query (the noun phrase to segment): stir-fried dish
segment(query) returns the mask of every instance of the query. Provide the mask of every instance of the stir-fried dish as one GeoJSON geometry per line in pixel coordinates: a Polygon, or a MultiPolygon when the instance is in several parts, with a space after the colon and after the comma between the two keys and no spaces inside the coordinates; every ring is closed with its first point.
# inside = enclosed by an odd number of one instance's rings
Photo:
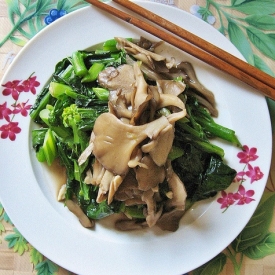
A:
{"type": "Polygon", "coordinates": [[[184,214],[195,202],[212,197],[219,191],[226,189],[234,179],[236,172],[224,162],[224,150],[210,142],[211,138],[219,138],[236,146],[241,146],[234,131],[216,123],[214,119],[218,114],[213,93],[204,87],[198,80],[191,64],[183,61],[178,62],[173,57],[167,58],[155,52],[160,43],[153,43],[142,37],[138,41],[117,37],[107,41],[95,50],[89,51],[77,51],[57,64],[49,84],[42,90],[32,108],[30,116],[40,127],[32,131],[32,143],[38,160],[51,166],[57,159],[66,170],[66,181],[59,191],[58,200],[63,201],[70,211],[75,213],[84,227],[93,227],[96,221],[116,213],[115,229],[124,230],[133,230],[156,226],[163,230],[176,231],[184,214]]]}

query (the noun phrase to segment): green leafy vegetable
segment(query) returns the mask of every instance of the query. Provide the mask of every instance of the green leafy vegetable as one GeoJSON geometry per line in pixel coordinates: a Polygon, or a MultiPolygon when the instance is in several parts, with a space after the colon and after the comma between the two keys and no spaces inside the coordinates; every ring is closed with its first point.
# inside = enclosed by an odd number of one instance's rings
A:
{"type": "MultiPolygon", "coordinates": [[[[32,130],[32,145],[40,162],[45,162],[50,166],[57,158],[66,171],[67,178],[65,198],[76,200],[88,218],[98,220],[116,213],[122,213],[135,219],[145,220],[146,204],[129,206],[120,201],[113,200],[109,205],[105,199],[100,204],[96,201],[99,187],[85,183],[86,174],[94,162],[93,155],[80,165],[78,160],[83,151],[88,147],[91,133],[95,122],[99,115],[108,111],[109,90],[100,86],[97,79],[100,72],[110,66],[116,67],[126,63],[126,53],[116,48],[116,41],[112,39],[105,42],[102,47],[93,51],[76,51],[70,56],[58,62],[49,83],[38,96],[30,114],[33,121],[40,124],[41,128],[32,130]]],[[[185,184],[187,191],[189,207],[195,202],[215,195],[218,191],[227,189],[237,172],[223,162],[224,150],[210,142],[211,137],[220,138],[236,146],[242,146],[233,131],[216,123],[209,113],[198,102],[194,96],[185,96],[181,99],[185,102],[188,116],[177,122],[173,147],[168,157],[175,171],[185,184]]],[[[165,180],[160,186],[160,195],[165,201],[170,190],[165,180]]],[[[161,116],[167,116],[171,114],[169,108],[162,108],[156,112],[161,116]]]]}

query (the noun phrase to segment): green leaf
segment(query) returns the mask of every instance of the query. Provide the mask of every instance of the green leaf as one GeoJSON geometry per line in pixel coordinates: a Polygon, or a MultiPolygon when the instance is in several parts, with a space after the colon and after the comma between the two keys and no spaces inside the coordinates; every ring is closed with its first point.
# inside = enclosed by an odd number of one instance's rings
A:
{"type": "Polygon", "coordinates": [[[4,209],[0,201],[0,216],[4,213],[4,209]]]}
{"type": "Polygon", "coordinates": [[[27,21],[30,33],[32,37],[39,31],[37,30],[36,27],[34,23],[34,20],[31,19],[27,21]]]}
{"type": "Polygon", "coordinates": [[[8,243],[8,247],[10,248],[14,248],[14,251],[19,253],[19,255],[21,255],[26,251],[28,251],[29,247],[27,243],[27,241],[20,233],[15,227],[13,230],[15,232],[14,234],[10,234],[5,237],[5,239],[8,243]]]}
{"type": "Polygon", "coordinates": [[[20,38],[15,36],[11,36],[10,39],[13,43],[19,46],[23,47],[23,46],[28,42],[20,38]]]}
{"type": "Polygon", "coordinates": [[[57,8],[58,10],[65,9],[66,5],[65,7],[66,2],[69,2],[65,0],[58,0],[57,4],[57,8]]]}
{"type": "Polygon", "coordinates": [[[43,261],[43,255],[37,250],[33,247],[31,247],[30,254],[30,259],[31,263],[35,266],[39,264],[39,263],[43,261]]]}
{"type": "Polygon", "coordinates": [[[4,232],[6,231],[4,225],[3,226],[2,222],[0,222],[0,235],[4,232]]]}
{"type": "Polygon", "coordinates": [[[30,39],[32,38],[32,34],[29,33],[20,26],[18,26],[17,31],[21,33],[25,38],[30,39]]]}
{"type": "Polygon", "coordinates": [[[246,17],[245,20],[247,23],[251,25],[260,29],[267,30],[274,30],[275,28],[275,17],[272,15],[262,15],[254,14],[256,15],[251,15],[246,17]]]}
{"type": "Polygon", "coordinates": [[[24,252],[29,250],[29,247],[26,240],[24,239],[20,239],[15,243],[14,248],[14,252],[16,252],[20,255],[22,255],[24,252]]]}
{"type": "Polygon", "coordinates": [[[226,263],[226,255],[222,253],[219,254],[211,260],[205,264],[193,271],[192,275],[216,275],[220,274],[224,267],[226,263]]]}
{"type": "Polygon", "coordinates": [[[248,1],[251,1],[249,0],[231,0],[231,4],[232,6],[236,6],[248,1]]]}
{"type": "Polygon", "coordinates": [[[245,34],[238,25],[233,22],[229,22],[228,27],[228,32],[230,41],[233,43],[242,54],[247,61],[249,63],[253,65],[254,65],[254,58],[252,49],[250,44],[245,34]]]}
{"type": "Polygon", "coordinates": [[[256,55],[254,55],[254,66],[268,74],[274,77],[275,77],[275,75],[273,71],[263,60],[263,59],[256,55]]]}
{"type": "Polygon", "coordinates": [[[49,260],[44,260],[46,261],[41,262],[35,266],[35,270],[37,270],[37,275],[52,275],[56,272],[58,271],[58,266],[49,260]]]}
{"type": "Polygon", "coordinates": [[[274,14],[275,12],[275,2],[273,1],[269,1],[266,0],[262,1],[248,1],[244,2],[240,5],[236,6],[233,6],[232,8],[246,14],[252,14],[250,15],[256,14],[265,15],[270,14],[274,14]]]}
{"type": "Polygon", "coordinates": [[[5,221],[10,224],[13,225],[12,221],[11,220],[5,211],[3,217],[4,221],[5,221]]]}
{"type": "Polygon", "coordinates": [[[53,1],[49,0],[40,0],[36,1],[36,12],[35,10],[36,15],[39,15],[44,12],[49,10],[51,5],[51,2],[53,1]]]}
{"type": "Polygon", "coordinates": [[[258,50],[259,50],[265,55],[273,59],[275,59],[275,45],[270,37],[265,33],[253,27],[248,27],[247,30],[247,34],[250,40],[255,46],[258,50]]]}
{"type": "Polygon", "coordinates": [[[273,216],[273,210],[275,202],[275,193],[264,193],[263,197],[262,197],[261,201],[252,217],[248,223],[242,231],[232,243],[232,248],[237,252],[241,252],[247,249],[252,246],[254,246],[261,242],[265,237],[268,232],[269,227],[273,216]]]}
{"type": "Polygon", "coordinates": [[[18,1],[10,0],[6,0],[8,10],[8,14],[11,22],[14,24],[15,24],[15,15],[20,16],[21,14],[18,3],[18,1]]]}
{"type": "Polygon", "coordinates": [[[69,13],[75,10],[83,7],[88,5],[90,4],[84,1],[72,1],[58,0],[57,7],[58,9],[62,9],[67,11],[69,13]]]}
{"type": "Polygon", "coordinates": [[[273,233],[268,233],[265,237],[261,242],[254,246],[252,246],[242,252],[249,258],[255,260],[260,259],[272,254],[275,254],[275,232],[271,232],[273,233]]]}
{"type": "Polygon", "coordinates": [[[30,4],[31,0],[20,0],[21,4],[25,7],[28,7],[30,4]]]}

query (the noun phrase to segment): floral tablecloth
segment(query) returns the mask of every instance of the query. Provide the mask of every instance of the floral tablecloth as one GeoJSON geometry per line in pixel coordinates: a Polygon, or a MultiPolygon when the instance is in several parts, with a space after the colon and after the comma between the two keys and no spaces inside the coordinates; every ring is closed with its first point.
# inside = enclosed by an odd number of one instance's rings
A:
{"type": "MultiPolygon", "coordinates": [[[[151,2],[159,2],[167,5],[171,5],[184,10],[202,19],[222,33],[237,47],[249,63],[275,77],[275,0],[156,0],[151,2]]],[[[84,1],[70,0],[40,0],[36,1],[24,0],[15,1],[9,0],[0,0],[0,80],[15,56],[36,33],[57,19],[88,4],[84,1]]],[[[255,253],[245,254],[241,251],[236,251],[235,247],[231,245],[220,254],[208,263],[191,273],[195,275],[203,274],[238,275],[275,275],[275,220],[274,216],[275,192],[275,152],[273,148],[273,156],[270,173],[265,193],[270,195],[266,217],[267,222],[261,233],[265,236],[251,248],[255,253]]],[[[0,275],[24,275],[39,274],[43,275],[58,274],[72,274],[46,258],[29,243],[14,226],[0,203],[0,275]]],[[[267,99],[273,124],[275,115],[275,102],[267,99]]],[[[0,104],[0,120],[5,118],[4,110],[0,104]]],[[[257,152],[247,152],[252,158],[257,152]]],[[[275,135],[273,135],[273,144],[275,144],[275,135]]]]}

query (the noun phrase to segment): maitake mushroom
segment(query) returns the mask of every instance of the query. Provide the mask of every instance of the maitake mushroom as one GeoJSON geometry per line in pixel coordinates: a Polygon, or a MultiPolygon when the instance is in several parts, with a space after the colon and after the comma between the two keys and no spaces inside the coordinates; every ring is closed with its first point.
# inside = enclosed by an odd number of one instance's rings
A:
{"type": "Polygon", "coordinates": [[[97,202],[105,200],[110,204],[114,200],[122,201],[127,205],[144,205],[144,212],[145,220],[141,221],[130,217],[126,217],[116,222],[116,228],[123,230],[132,230],[156,225],[165,230],[174,231],[178,228],[180,219],[184,213],[185,209],[186,192],[184,185],[174,172],[168,159],[168,155],[171,150],[174,138],[175,122],[186,115],[185,105],[179,97],[185,89],[185,84],[179,81],[158,79],[155,85],[148,85],[140,68],[144,65],[152,69],[160,65],[166,67],[161,71],[168,71],[173,65],[173,61],[166,60],[164,57],[144,49],[133,43],[117,37],[118,47],[122,47],[129,53],[140,61],[134,61],[129,64],[122,65],[117,68],[111,67],[105,69],[99,74],[98,79],[100,86],[110,89],[109,104],[109,112],[100,115],[95,122],[89,145],[79,159],[79,163],[84,163],[91,153],[95,158],[95,162],[87,174],[85,182],[99,187],[97,202]],[[160,185],[166,182],[170,192],[164,200],[160,192],[160,185]],[[168,111],[166,116],[159,114],[159,110],[164,108],[168,111]]]}

